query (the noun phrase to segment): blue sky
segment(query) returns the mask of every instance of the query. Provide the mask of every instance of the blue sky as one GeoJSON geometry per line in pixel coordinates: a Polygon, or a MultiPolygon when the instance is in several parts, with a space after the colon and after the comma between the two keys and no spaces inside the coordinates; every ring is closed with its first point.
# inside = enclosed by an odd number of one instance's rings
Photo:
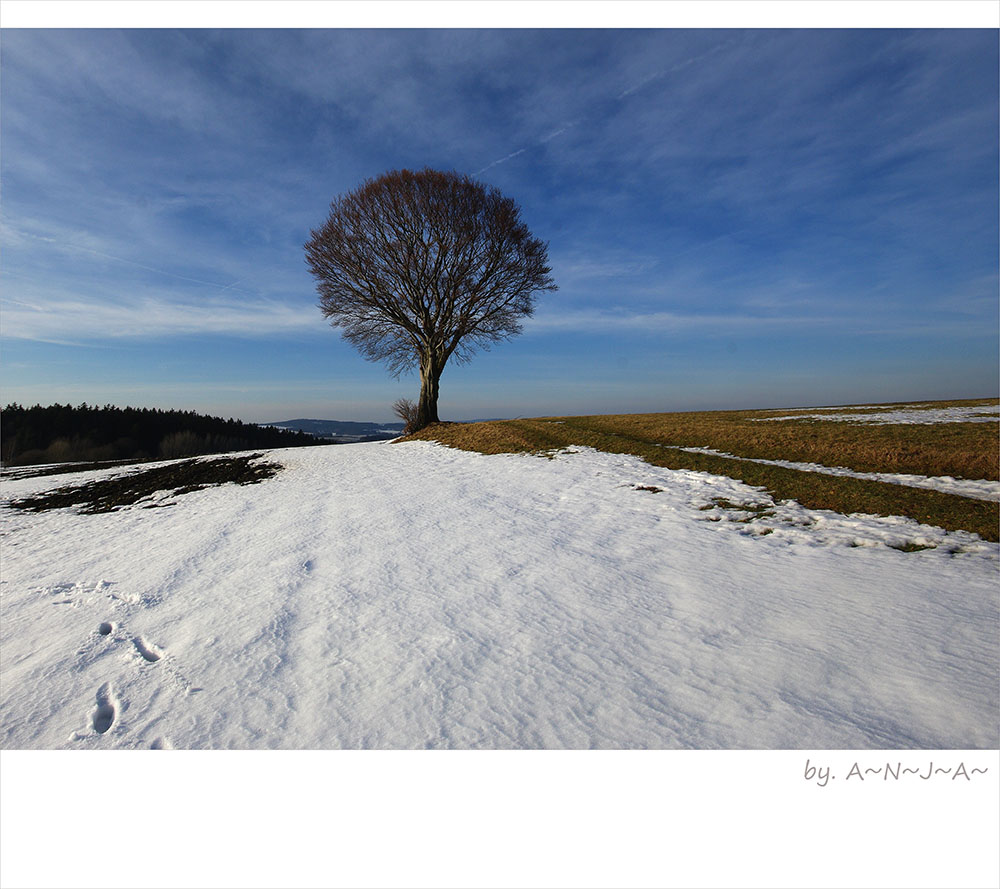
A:
{"type": "Polygon", "coordinates": [[[998,43],[996,30],[605,30],[98,30],[6,30],[1,34],[2,232],[0,327],[2,402],[80,402],[190,409],[256,422],[300,417],[388,421],[394,399],[417,396],[417,377],[390,378],[382,365],[365,361],[323,321],[302,248],[334,197],[389,169],[433,167],[470,173],[516,199],[533,233],[547,242],[558,293],[543,294],[522,335],[445,372],[440,385],[442,419],[767,407],[997,395],[998,385],[998,43]]]}

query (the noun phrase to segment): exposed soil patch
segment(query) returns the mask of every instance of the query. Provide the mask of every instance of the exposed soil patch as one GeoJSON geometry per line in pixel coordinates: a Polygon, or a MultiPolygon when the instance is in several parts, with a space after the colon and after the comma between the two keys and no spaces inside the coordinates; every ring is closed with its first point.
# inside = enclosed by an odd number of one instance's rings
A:
{"type": "Polygon", "coordinates": [[[281,469],[280,464],[269,462],[253,463],[263,454],[252,454],[243,456],[208,460],[194,459],[76,486],[64,487],[11,502],[11,507],[33,511],[80,506],[83,513],[96,513],[107,512],[136,503],[158,492],[169,491],[175,496],[230,482],[241,485],[257,483],[273,476],[281,469]]]}

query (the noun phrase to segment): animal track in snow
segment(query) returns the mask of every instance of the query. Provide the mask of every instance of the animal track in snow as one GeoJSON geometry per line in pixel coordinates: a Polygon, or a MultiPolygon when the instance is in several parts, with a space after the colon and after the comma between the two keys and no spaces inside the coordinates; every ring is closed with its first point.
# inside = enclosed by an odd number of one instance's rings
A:
{"type": "Polygon", "coordinates": [[[133,644],[140,655],[148,662],[153,663],[161,659],[163,653],[154,645],[148,642],[142,636],[138,636],[133,639],[133,644]]]}
{"type": "Polygon", "coordinates": [[[120,598],[114,593],[109,591],[115,582],[102,579],[94,583],[87,581],[79,581],[74,583],[66,582],[37,588],[38,592],[52,596],[62,596],[63,598],[53,599],[51,604],[58,605],[69,605],[76,607],[83,605],[94,604],[98,597],[105,596],[113,600],[120,598]]]}
{"type": "Polygon", "coordinates": [[[98,690],[96,697],[97,706],[92,716],[93,729],[100,734],[106,733],[114,723],[117,712],[117,702],[114,698],[110,683],[105,683],[98,690]]]}
{"type": "Polygon", "coordinates": [[[108,593],[108,597],[114,601],[122,603],[127,606],[134,606],[142,604],[150,604],[144,602],[142,597],[134,594],[122,593],[124,594],[108,593]]]}

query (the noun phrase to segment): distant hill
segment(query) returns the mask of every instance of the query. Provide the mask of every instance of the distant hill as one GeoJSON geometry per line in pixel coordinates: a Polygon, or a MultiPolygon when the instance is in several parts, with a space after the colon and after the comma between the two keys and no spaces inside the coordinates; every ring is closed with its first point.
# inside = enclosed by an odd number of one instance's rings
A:
{"type": "Polygon", "coordinates": [[[293,419],[261,425],[302,432],[321,438],[359,438],[372,436],[387,437],[399,435],[405,425],[401,422],[383,423],[309,419],[293,419]]]}

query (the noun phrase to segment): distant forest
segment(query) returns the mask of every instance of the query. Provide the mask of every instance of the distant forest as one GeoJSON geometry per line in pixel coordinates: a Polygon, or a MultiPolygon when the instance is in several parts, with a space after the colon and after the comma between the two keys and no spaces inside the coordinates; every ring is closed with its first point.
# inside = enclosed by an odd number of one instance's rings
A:
{"type": "Polygon", "coordinates": [[[134,459],[169,459],[260,448],[274,448],[315,445],[321,442],[308,434],[201,415],[188,411],[129,408],[61,405],[24,407],[11,403],[0,411],[0,458],[5,466],[84,461],[89,462],[134,459]]]}

